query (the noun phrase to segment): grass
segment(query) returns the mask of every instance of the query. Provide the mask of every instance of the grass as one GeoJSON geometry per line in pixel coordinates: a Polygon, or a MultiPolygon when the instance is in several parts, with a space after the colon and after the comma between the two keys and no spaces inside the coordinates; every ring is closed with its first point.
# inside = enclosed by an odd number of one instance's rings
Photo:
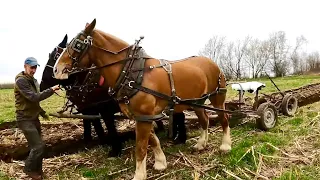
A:
{"type": "MultiPolygon", "coordinates": [[[[320,83],[320,76],[312,75],[306,75],[304,76],[288,76],[284,77],[272,78],[272,79],[277,86],[281,91],[290,90],[288,89],[296,88],[309,84],[316,83],[320,83]]],[[[268,78],[259,78],[257,79],[247,79],[240,81],[242,82],[246,82],[255,81],[263,83],[267,84],[266,85],[266,87],[259,92],[264,93],[269,93],[278,92],[277,88],[276,88],[268,78]]],[[[236,91],[232,90],[231,91],[231,86],[228,86],[228,96],[231,97],[236,96],[236,91]]],[[[253,95],[248,93],[250,97],[253,97],[253,95]]]]}
{"type": "MultiPolygon", "coordinates": [[[[218,150],[221,143],[222,133],[217,127],[212,127],[207,148],[201,152],[194,152],[191,147],[196,143],[196,137],[200,135],[200,130],[188,130],[189,139],[185,145],[171,145],[166,141],[164,133],[160,134],[161,144],[169,163],[167,169],[163,172],[152,170],[154,159],[151,149],[148,150],[147,165],[147,170],[148,176],[156,176],[167,175],[163,179],[196,179],[196,175],[203,179],[210,179],[210,177],[214,177],[218,179],[235,179],[228,174],[232,174],[243,179],[254,179],[254,175],[249,171],[278,180],[301,179],[320,179],[320,145],[319,141],[320,135],[320,124],[317,116],[320,109],[320,103],[314,103],[314,104],[299,108],[299,110],[294,117],[287,117],[283,116],[279,117],[279,122],[276,127],[268,131],[262,131],[256,128],[254,120],[240,126],[236,126],[231,129],[232,145],[232,150],[227,154],[220,154],[218,150]],[[299,161],[291,157],[300,157],[299,161]],[[187,159],[192,163],[188,163],[187,159]]],[[[120,158],[115,158],[109,159],[105,157],[110,147],[98,147],[90,150],[67,156],[57,157],[57,160],[47,159],[45,161],[69,164],[50,169],[50,179],[79,179],[83,178],[100,179],[129,179],[133,177],[135,169],[134,152],[134,148],[130,148],[124,152],[120,158]],[[75,160],[71,162],[67,157],[75,160]]],[[[307,84],[320,82],[320,76],[290,76],[292,77],[275,78],[274,80],[281,90],[286,90],[299,87],[307,84]]],[[[12,90],[0,90],[0,106],[5,108],[0,109],[0,120],[11,121],[14,117],[14,99],[12,90]]],[[[63,104],[63,99],[55,95],[40,103],[42,107],[49,112],[53,112],[63,104]]],[[[266,88],[260,92],[266,93],[277,92],[276,88],[272,84],[268,78],[255,80],[266,84],[266,88]]],[[[135,142],[131,140],[126,143],[125,147],[134,147],[135,142]]],[[[228,90],[228,98],[236,95],[234,91],[228,90]]],[[[10,179],[0,172],[0,180],[2,177],[10,179]]],[[[46,162],[44,162],[44,167],[46,167],[46,162]]]]}
{"type": "Polygon", "coordinates": [[[319,172],[320,168],[319,166],[303,167],[296,166],[292,166],[291,168],[284,173],[278,178],[275,178],[275,180],[289,180],[296,179],[305,180],[316,179],[320,179],[320,175],[319,172]]]}
{"type": "Polygon", "coordinates": [[[8,177],[6,174],[1,171],[0,172],[0,180],[12,180],[13,178],[8,177]]]}
{"type": "MultiPolygon", "coordinates": [[[[14,121],[15,119],[15,104],[14,93],[13,89],[0,89],[0,123],[5,122],[14,121]]],[[[60,97],[55,94],[53,95],[47,99],[43,100],[40,104],[43,109],[49,113],[50,112],[56,112],[57,109],[63,106],[64,100],[64,98],[60,97]]],[[[61,95],[65,94],[62,92],[60,92],[61,95]]]]}

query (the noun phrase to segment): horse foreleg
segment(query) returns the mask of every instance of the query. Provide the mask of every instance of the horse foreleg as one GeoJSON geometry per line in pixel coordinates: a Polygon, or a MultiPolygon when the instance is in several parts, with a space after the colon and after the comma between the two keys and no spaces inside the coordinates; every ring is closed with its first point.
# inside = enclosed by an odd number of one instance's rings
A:
{"type": "Polygon", "coordinates": [[[166,158],[161,148],[160,142],[158,138],[154,132],[152,131],[150,135],[149,141],[150,145],[152,148],[154,153],[155,159],[154,169],[157,170],[163,170],[167,168],[167,165],[166,158]]]}
{"type": "Polygon", "coordinates": [[[174,144],[185,144],[187,139],[187,134],[185,124],[185,116],[183,112],[179,112],[181,113],[173,113],[173,138],[174,144]]]}
{"type": "Polygon", "coordinates": [[[87,119],[83,119],[83,126],[84,130],[83,135],[84,141],[85,143],[89,143],[92,139],[91,132],[91,121],[87,119]]]}
{"type": "MultiPolygon", "coordinates": [[[[222,143],[220,147],[220,150],[223,152],[227,152],[231,150],[231,145],[232,143],[230,135],[230,130],[229,125],[228,118],[226,113],[220,111],[219,113],[218,111],[218,117],[220,121],[223,131],[222,143]]],[[[214,107],[222,109],[225,109],[224,103],[223,103],[225,100],[225,94],[217,94],[216,97],[212,98],[210,98],[211,103],[214,107]]]]}
{"type": "Polygon", "coordinates": [[[219,116],[220,120],[223,130],[223,134],[222,143],[220,147],[220,150],[224,152],[227,152],[231,150],[231,143],[232,145],[230,134],[230,130],[228,120],[227,114],[225,113],[219,113],[219,116]]]}
{"type": "Polygon", "coordinates": [[[108,132],[108,137],[110,140],[112,148],[110,152],[108,153],[108,157],[113,157],[120,156],[122,152],[122,141],[119,135],[118,134],[115,124],[115,116],[112,112],[108,112],[100,112],[106,125],[108,132]]]}
{"type": "Polygon", "coordinates": [[[100,141],[101,146],[102,145],[107,143],[106,142],[104,130],[102,126],[101,121],[100,119],[94,119],[90,121],[92,122],[92,124],[94,127],[96,134],[97,134],[100,141]]]}
{"type": "Polygon", "coordinates": [[[209,120],[208,116],[205,111],[204,109],[195,109],[195,112],[198,118],[202,129],[200,137],[198,140],[197,144],[193,147],[197,150],[202,150],[206,147],[208,140],[208,130],[209,120]]]}
{"type": "Polygon", "coordinates": [[[151,132],[152,127],[152,123],[150,122],[146,122],[136,121],[136,165],[136,169],[135,174],[133,180],[143,180],[147,178],[146,165],[146,160],[148,143],[151,132]]]}

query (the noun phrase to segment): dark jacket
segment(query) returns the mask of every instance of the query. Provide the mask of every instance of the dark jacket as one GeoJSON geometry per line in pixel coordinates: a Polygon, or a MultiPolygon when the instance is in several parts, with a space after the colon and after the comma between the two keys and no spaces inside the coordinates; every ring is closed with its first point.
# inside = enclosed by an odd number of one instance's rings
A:
{"type": "Polygon", "coordinates": [[[53,95],[54,91],[50,88],[42,92],[39,92],[39,90],[37,86],[37,82],[35,78],[28,75],[23,72],[21,72],[16,76],[14,89],[15,99],[16,115],[17,121],[22,120],[34,120],[38,119],[39,115],[40,114],[44,116],[45,112],[40,106],[40,101],[41,101],[53,95]]]}

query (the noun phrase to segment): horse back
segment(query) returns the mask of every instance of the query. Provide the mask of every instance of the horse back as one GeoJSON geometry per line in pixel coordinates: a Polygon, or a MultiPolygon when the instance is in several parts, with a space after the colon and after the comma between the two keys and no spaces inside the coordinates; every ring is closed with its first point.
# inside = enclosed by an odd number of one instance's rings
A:
{"type": "MultiPolygon", "coordinates": [[[[172,72],[174,84],[176,91],[178,96],[182,98],[195,98],[200,97],[204,94],[214,91],[218,85],[219,81],[219,76],[221,72],[217,64],[210,59],[205,57],[199,56],[194,57],[190,57],[182,60],[173,61],[169,61],[172,67],[172,72]]],[[[168,73],[162,68],[157,68],[145,73],[144,77],[144,81],[142,85],[165,94],[171,95],[171,91],[170,80],[168,73]]],[[[146,61],[146,67],[154,65],[159,65],[160,61],[157,59],[150,59],[146,61]]]]}

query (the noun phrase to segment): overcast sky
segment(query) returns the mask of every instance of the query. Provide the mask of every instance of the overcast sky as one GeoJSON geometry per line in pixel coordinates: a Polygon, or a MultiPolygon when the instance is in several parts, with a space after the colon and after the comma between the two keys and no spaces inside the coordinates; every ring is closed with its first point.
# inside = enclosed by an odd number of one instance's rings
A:
{"type": "Polygon", "coordinates": [[[261,39],[267,39],[270,33],[278,31],[285,31],[290,44],[294,45],[295,38],[303,34],[309,42],[306,48],[308,52],[320,50],[319,1],[315,0],[233,0],[160,0],[156,1],[148,0],[99,0],[56,0],[52,1],[20,0],[12,0],[8,1],[1,1],[0,10],[0,59],[0,82],[14,82],[15,75],[23,70],[24,59],[29,56],[35,57],[41,65],[35,76],[40,81],[44,66],[48,59],[48,54],[61,41],[66,33],[69,37],[69,41],[84,28],[85,24],[96,18],[96,28],[112,34],[126,41],[130,44],[141,35],[146,36],[141,45],[148,54],[156,58],[161,58],[171,60],[199,54],[199,50],[204,47],[206,41],[214,35],[226,36],[227,40],[243,39],[247,35],[261,39]]]}

